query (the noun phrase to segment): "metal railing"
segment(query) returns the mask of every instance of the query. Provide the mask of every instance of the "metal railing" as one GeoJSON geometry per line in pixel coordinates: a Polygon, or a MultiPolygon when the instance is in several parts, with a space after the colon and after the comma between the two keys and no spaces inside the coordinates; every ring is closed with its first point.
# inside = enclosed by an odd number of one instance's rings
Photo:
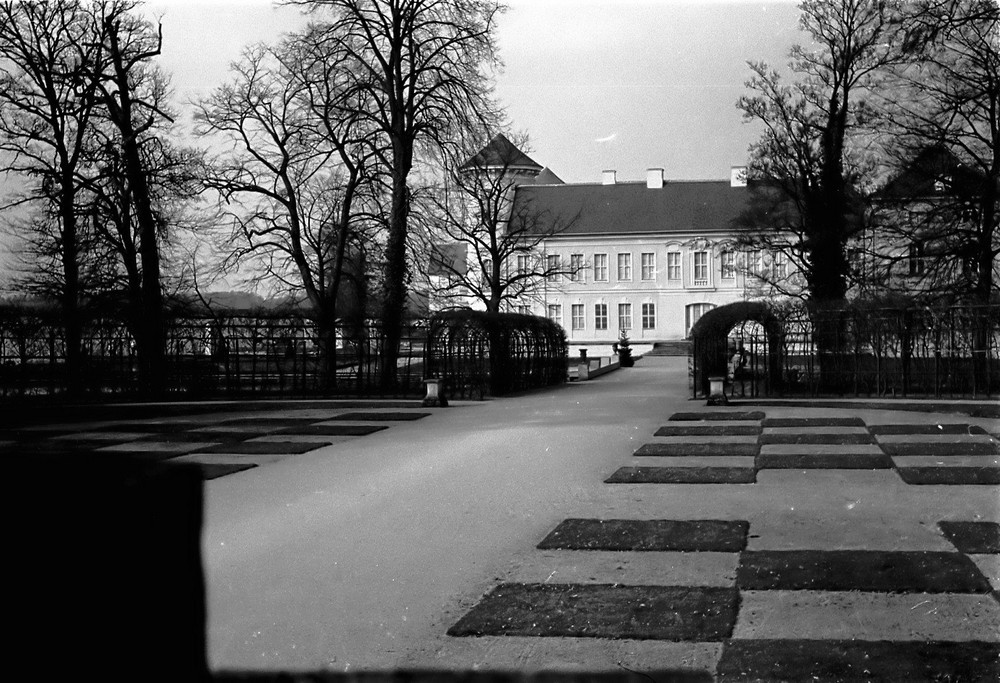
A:
{"type": "MultiPolygon", "coordinates": [[[[331,354],[321,353],[316,325],[307,316],[287,313],[231,312],[213,315],[186,315],[169,318],[166,337],[165,382],[167,397],[205,397],[364,395],[422,396],[427,328],[425,321],[404,328],[393,384],[387,393],[380,381],[383,337],[380,325],[374,320],[356,329],[340,328],[331,354]]],[[[21,310],[0,310],[0,398],[10,399],[29,396],[55,396],[66,394],[70,385],[63,325],[57,313],[21,310]]],[[[81,348],[83,360],[73,379],[81,394],[92,398],[139,395],[141,388],[135,344],[128,325],[120,319],[108,317],[88,320],[83,328],[81,348]]]]}
{"type": "Polygon", "coordinates": [[[990,397],[1000,393],[1000,305],[933,308],[865,309],[860,307],[825,311],[822,318],[798,308],[783,316],[781,335],[768,337],[763,327],[748,320],[735,326],[725,341],[693,339],[691,371],[694,398],[703,397],[704,378],[711,372],[725,372],[730,396],[814,396],[967,398],[990,397]],[[745,349],[745,357],[739,362],[738,348],[745,349]],[[713,369],[708,369],[706,359],[713,359],[713,369]]]}

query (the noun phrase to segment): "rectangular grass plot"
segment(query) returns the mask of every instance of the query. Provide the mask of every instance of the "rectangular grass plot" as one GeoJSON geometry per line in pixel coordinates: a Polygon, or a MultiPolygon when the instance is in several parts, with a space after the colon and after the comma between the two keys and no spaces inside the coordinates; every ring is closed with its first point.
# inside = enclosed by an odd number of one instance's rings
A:
{"type": "Polygon", "coordinates": [[[588,519],[570,518],[560,523],[537,547],[543,549],[631,551],[697,551],[738,552],[745,549],[749,525],[748,521],[718,520],[654,520],[588,519]]]}
{"type": "Polygon", "coordinates": [[[756,482],[756,469],[751,467],[621,467],[604,482],[607,483],[640,483],[663,484],[751,484],[756,482]]]}
{"type": "Polygon", "coordinates": [[[891,459],[883,454],[804,454],[762,453],[756,457],[756,466],[760,469],[890,469],[894,466],[891,459]]]}
{"type": "Polygon", "coordinates": [[[653,435],[658,436],[758,436],[761,432],[761,428],[756,425],[735,425],[717,426],[713,425],[697,426],[683,425],[679,426],[669,425],[660,427],[653,435]]]}
{"type": "Polygon", "coordinates": [[[898,467],[897,471],[904,482],[910,485],[1000,485],[1000,468],[992,467],[898,467]]]}
{"type": "Polygon", "coordinates": [[[760,411],[730,411],[728,412],[681,412],[672,414],[668,419],[672,421],[717,421],[736,420],[755,421],[765,419],[765,414],[760,411]]]}
{"type": "Polygon", "coordinates": [[[980,441],[956,442],[884,442],[879,444],[885,453],[898,456],[921,455],[947,456],[956,455],[989,455],[1000,454],[1000,447],[991,442],[980,441]]]}
{"type": "Polygon", "coordinates": [[[304,426],[282,429],[276,434],[297,435],[347,436],[363,436],[387,429],[387,426],[381,425],[304,425],[304,426]]]}
{"type": "Polygon", "coordinates": [[[724,645],[717,669],[717,680],[721,683],[736,681],[953,681],[981,682],[1000,680],[1000,644],[992,642],[940,642],[906,641],[818,640],[731,640],[724,645]]]}
{"type": "Polygon", "coordinates": [[[533,584],[510,583],[499,585],[446,632],[451,636],[496,636],[579,637],[681,641],[718,642],[731,636],[735,622],[739,599],[738,593],[734,588],[712,587],[637,586],[597,584],[533,584]]]}
{"type": "Polygon", "coordinates": [[[1000,554],[1000,524],[989,522],[941,521],[938,526],[951,543],[956,547],[959,552],[970,554],[1000,554]]]}
{"type": "Polygon", "coordinates": [[[721,442],[717,443],[655,443],[645,444],[635,451],[634,455],[639,457],[646,456],[754,456],[758,454],[759,446],[755,443],[734,443],[721,442]]]}
{"type": "Polygon", "coordinates": [[[763,433],[758,442],[763,445],[777,444],[875,444],[873,437],[867,433],[847,434],[833,434],[804,432],[796,434],[775,434],[763,433]]]}
{"type": "Polygon", "coordinates": [[[864,427],[865,423],[861,418],[853,417],[817,417],[813,418],[768,418],[763,420],[762,427],[840,427],[855,426],[864,427]]]}
{"type": "Polygon", "coordinates": [[[198,464],[198,467],[204,480],[210,480],[248,470],[258,466],[252,463],[240,464],[216,463],[209,463],[207,464],[198,464]]]}
{"type": "Polygon", "coordinates": [[[978,568],[967,556],[956,552],[839,550],[829,551],[807,550],[775,551],[743,551],[737,571],[737,586],[743,590],[862,591],[900,593],[985,593],[990,591],[990,585],[978,568]]]}
{"type": "Polygon", "coordinates": [[[242,441],[232,443],[222,444],[200,449],[195,453],[209,454],[270,455],[287,455],[302,454],[329,445],[329,442],[313,441],[242,441]]]}
{"type": "Polygon", "coordinates": [[[430,415],[432,413],[402,412],[352,412],[331,417],[330,420],[354,421],[412,421],[421,419],[430,415]]]}
{"type": "Polygon", "coordinates": [[[891,424],[869,425],[868,430],[874,435],[921,435],[944,434],[977,434],[981,435],[988,434],[986,430],[980,427],[964,423],[955,423],[939,424],[934,422],[918,424],[891,424]]]}
{"type": "Polygon", "coordinates": [[[242,426],[264,428],[273,428],[292,427],[300,425],[306,425],[320,421],[320,419],[315,417],[284,417],[244,416],[246,417],[233,418],[224,420],[218,424],[233,426],[242,426]]]}

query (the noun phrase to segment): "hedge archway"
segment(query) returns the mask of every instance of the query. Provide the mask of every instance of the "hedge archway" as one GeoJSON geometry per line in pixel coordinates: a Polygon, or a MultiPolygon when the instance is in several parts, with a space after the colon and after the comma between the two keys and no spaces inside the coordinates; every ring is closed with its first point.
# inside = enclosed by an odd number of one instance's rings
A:
{"type": "Polygon", "coordinates": [[[739,324],[750,321],[759,323],[764,328],[767,348],[767,368],[766,379],[771,389],[780,391],[781,375],[781,353],[784,330],[782,323],[769,304],[759,301],[742,301],[720,306],[704,313],[692,327],[690,334],[694,364],[693,377],[696,396],[699,388],[706,397],[709,393],[709,376],[726,376],[729,362],[727,338],[730,332],[739,324]]]}

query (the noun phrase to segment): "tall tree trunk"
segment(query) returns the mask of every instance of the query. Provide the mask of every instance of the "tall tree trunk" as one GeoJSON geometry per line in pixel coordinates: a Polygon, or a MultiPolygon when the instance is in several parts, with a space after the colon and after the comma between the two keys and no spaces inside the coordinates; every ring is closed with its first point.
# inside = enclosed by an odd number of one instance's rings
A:
{"type": "Polygon", "coordinates": [[[137,328],[137,350],[139,357],[140,379],[144,393],[151,396],[162,395],[166,386],[165,349],[166,336],[162,295],[160,287],[160,260],[156,218],[153,212],[145,165],[140,154],[138,136],[153,123],[152,119],[138,128],[133,119],[133,105],[128,72],[119,40],[120,22],[108,20],[106,24],[117,92],[108,93],[106,98],[110,114],[122,137],[123,156],[127,181],[131,187],[139,235],[139,251],[142,268],[142,315],[137,328]]]}
{"type": "Polygon", "coordinates": [[[391,391],[397,386],[397,366],[406,298],[406,252],[407,222],[409,207],[409,192],[405,173],[397,168],[393,175],[392,204],[391,208],[389,232],[387,243],[382,316],[382,330],[383,342],[380,363],[379,384],[382,391],[391,391]]]}
{"type": "Polygon", "coordinates": [[[74,180],[71,173],[65,171],[61,180],[61,192],[59,202],[59,210],[62,223],[61,252],[64,280],[61,296],[61,305],[64,325],[66,386],[69,393],[74,396],[80,395],[83,387],[81,374],[82,368],[82,321],[80,307],[79,250],[75,201],[74,180]]]}

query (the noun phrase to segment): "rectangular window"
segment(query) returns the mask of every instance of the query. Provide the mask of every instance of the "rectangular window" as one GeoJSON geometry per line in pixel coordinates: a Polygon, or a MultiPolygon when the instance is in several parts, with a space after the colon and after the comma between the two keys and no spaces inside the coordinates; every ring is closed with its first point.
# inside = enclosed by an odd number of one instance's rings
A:
{"type": "Polygon", "coordinates": [[[641,279],[646,281],[655,279],[656,264],[655,263],[655,253],[649,252],[641,253],[640,261],[641,271],[641,279]]]}
{"type": "Polygon", "coordinates": [[[604,282],[608,281],[608,258],[607,254],[594,254],[594,282],[604,282]]]}
{"type": "Polygon", "coordinates": [[[584,330],[584,318],[585,316],[583,304],[573,304],[571,307],[572,329],[575,330],[584,330]]]}
{"type": "Polygon", "coordinates": [[[714,308],[714,304],[702,303],[697,304],[690,304],[685,307],[685,317],[686,321],[685,336],[689,336],[692,327],[703,314],[714,308]]]}
{"type": "Polygon", "coordinates": [[[620,303],[618,306],[618,314],[619,330],[628,330],[632,329],[632,308],[630,303],[620,303]]]}
{"type": "Polygon", "coordinates": [[[546,258],[546,271],[549,281],[557,282],[561,280],[560,269],[560,255],[548,255],[546,258]]]}
{"type": "Polygon", "coordinates": [[[656,325],[655,304],[651,303],[644,303],[642,306],[642,330],[650,330],[655,329],[656,325]]]}
{"type": "Polygon", "coordinates": [[[623,253],[617,255],[617,279],[620,281],[631,281],[632,277],[632,266],[631,253],[623,253]]]}
{"type": "Polygon", "coordinates": [[[667,257],[667,276],[669,281],[681,281],[681,256],[680,252],[668,252],[667,257]]]}
{"type": "Polygon", "coordinates": [[[547,311],[549,319],[561,325],[562,323],[562,308],[560,304],[549,304],[547,307],[547,311]]]}
{"type": "Polygon", "coordinates": [[[924,274],[924,246],[922,242],[914,242],[909,245],[908,263],[909,267],[909,274],[913,276],[924,274]]]}
{"type": "Polygon", "coordinates": [[[486,258],[482,263],[482,286],[489,288],[493,277],[493,260],[486,258]]]}
{"type": "Polygon", "coordinates": [[[787,256],[783,253],[778,252],[773,255],[772,262],[772,269],[773,279],[777,281],[783,280],[787,275],[787,256]]]}
{"type": "Polygon", "coordinates": [[[694,286],[704,286],[708,285],[708,251],[697,251],[693,253],[694,276],[694,286]]]}
{"type": "Polygon", "coordinates": [[[754,250],[748,254],[748,260],[747,269],[749,274],[760,277],[763,273],[763,255],[762,250],[754,250]]]}
{"type": "Polygon", "coordinates": [[[531,313],[530,307],[525,305],[517,305],[517,313],[524,315],[530,315],[531,313]]]}
{"type": "Polygon", "coordinates": [[[595,330],[604,330],[608,329],[608,311],[607,304],[599,303],[595,305],[595,330]]]}
{"type": "Polygon", "coordinates": [[[728,250],[721,253],[721,277],[728,280],[735,279],[736,271],[736,263],[735,252],[728,250]]]}
{"type": "Polygon", "coordinates": [[[575,282],[583,282],[584,268],[583,254],[572,254],[570,257],[570,279],[575,282]]]}
{"type": "Polygon", "coordinates": [[[523,275],[529,272],[529,255],[517,255],[516,260],[516,271],[518,275],[523,275]]]}

